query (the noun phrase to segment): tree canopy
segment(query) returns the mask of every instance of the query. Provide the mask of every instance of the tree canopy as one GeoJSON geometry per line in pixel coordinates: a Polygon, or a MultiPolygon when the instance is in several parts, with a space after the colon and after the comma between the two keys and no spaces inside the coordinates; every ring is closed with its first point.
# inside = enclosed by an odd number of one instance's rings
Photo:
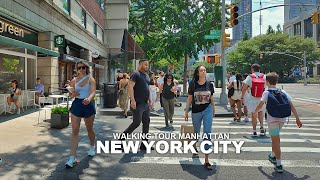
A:
{"type": "Polygon", "coordinates": [[[227,58],[230,71],[236,71],[240,73],[249,73],[251,72],[250,68],[253,63],[259,63],[261,66],[263,72],[270,72],[274,71],[279,73],[281,77],[290,73],[294,68],[299,67],[303,67],[303,60],[292,57],[282,54],[263,53],[263,57],[264,58],[260,59],[260,52],[283,52],[299,57],[303,58],[303,52],[306,51],[307,55],[307,65],[312,66],[314,62],[320,59],[320,52],[317,48],[317,44],[313,40],[309,38],[305,38],[301,36],[290,36],[286,34],[276,33],[258,36],[257,36],[249,40],[240,42],[236,48],[228,54],[227,53],[227,58]]]}

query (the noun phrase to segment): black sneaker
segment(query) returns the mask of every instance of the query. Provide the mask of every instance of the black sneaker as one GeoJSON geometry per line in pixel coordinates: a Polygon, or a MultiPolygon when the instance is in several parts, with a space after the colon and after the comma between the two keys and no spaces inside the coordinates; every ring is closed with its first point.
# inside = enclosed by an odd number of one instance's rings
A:
{"type": "Polygon", "coordinates": [[[172,125],[173,124],[173,120],[170,120],[170,124],[172,125]]]}
{"type": "Polygon", "coordinates": [[[260,127],[260,136],[265,136],[265,131],[263,127],[260,127]]]}
{"type": "Polygon", "coordinates": [[[270,154],[268,155],[268,159],[272,164],[276,165],[276,158],[270,154]]]}
{"type": "Polygon", "coordinates": [[[254,131],[252,135],[253,136],[257,137],[255,136],[257,136],[257,132],[254,131]]]}
{"type": "Polygon", "coordinates": [[[276,166],[273,168],[277,171],[275,172],[282,173],[283,173],[284,169],[283,171],[283,166],[281,165],[277,166],[276,166]]]}

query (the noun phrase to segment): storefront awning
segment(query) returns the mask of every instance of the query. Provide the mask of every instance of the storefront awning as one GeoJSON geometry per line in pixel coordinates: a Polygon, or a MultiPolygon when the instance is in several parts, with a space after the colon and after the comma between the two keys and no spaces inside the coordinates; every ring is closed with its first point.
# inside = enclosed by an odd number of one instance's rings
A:
{"type": "Polygon", "coordinates": [[[95,68],[104,69],[104,66],[90,62],[86,60],[72,56],[65,54],[60,54],[60,58],[59,56],[60,59],[65,61],[77,63],[77,62],[81,62],[87,65],[88,66],[94,67],[95,68]]]}
{"type": "Polygon", "coordinates": [[[126,47],[125,49],[126,45],[128,47],[127,51],[129,60],[130,59],[134,59],[134,56],[137,59],[144,58],[144,52],[143,50],[135,40],[130,33],[126,30],[124,30],[124,32],[122,44],[121,48],[125,51],[126,47]],[[127,35],[127,39],[126,37],[127,35]]]}
{"type": "Polygon", "coordinates": [[[56,51],[54,51],[47,49],[43,48],[33,45],[20,41],[5,37],[0,35],[0,43],[8,44],[9,45],[13,46],[20,47],[35,51],[51,56],[55,57],[59,57],[60,55],[60,53],[56,51]]]}

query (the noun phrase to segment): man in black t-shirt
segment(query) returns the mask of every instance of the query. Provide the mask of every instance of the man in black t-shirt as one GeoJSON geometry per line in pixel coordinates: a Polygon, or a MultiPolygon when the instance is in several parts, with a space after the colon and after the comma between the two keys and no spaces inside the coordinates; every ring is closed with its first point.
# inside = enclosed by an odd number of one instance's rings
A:
{"type": "MultiPolygon", "coordinates": [[[[145,134],[149,132],[150,116],[150,109],[152,109],[151,105],[152,103],[150,97],[149,87],[150,79],[147,73],[148,69],[149,69],[148,62],[147,60],[140,60],[139,62],[139,66],[138,70],[131,74],[129,83],[128,84],[128,91],[130,99],[130,104],[131,110],[133,114],[133,121],[129,126],[123,133],[127,135],[132,133],[141,123],[142,121],[142,132],[145,134]]],[[[146,150],[146,147],[142,144],[140,147],[141,150],[146,150]]]]}

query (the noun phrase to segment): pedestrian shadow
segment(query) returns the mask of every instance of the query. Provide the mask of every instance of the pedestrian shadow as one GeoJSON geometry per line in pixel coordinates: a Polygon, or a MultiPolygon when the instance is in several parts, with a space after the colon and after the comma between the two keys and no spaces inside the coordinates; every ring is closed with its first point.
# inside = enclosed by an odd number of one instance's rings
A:
{"type": "Polygon", "coordinates": [[[188,160],[184,160],[180,161],[179,160],[182,170],[187,172],[199,179],[207,179],[217,173],[217,168],[216,164],[214,164],[212,165],[213,169],[212,170],[208,170],[202,163],[198,157],[196,158],[192,158],[192,161],[188,160]]]}
{"type": "Polygon", "coordinates": [[[242,136],[245,138],[251,140],[253,140],[260,143],[271,143],[272,142],[270,137],[266,136],[257,136],[259,137],[251,136],[242,136]]]}
{"type": "Polygon", "coordinates": [[[173,127],[164,127],[160,128],[156,127],[154,128],[157,129],[160,131],[167,132],[171,132],[175,131],[175,128],[173,127]]]}
{"type": "Polygon", "coordinates": [[[132,162],[137,162],[139,161],[145,156],[146,152],[147,151],[137,151],[139,152],[135,153],[132,152],[124,154],[122,158],[119,161],[120,164],[126,164],[132,162]]]}
{"type": "Polygon", "coordinates": [[[298,177],[294,174],[285,170],[284,171],[283,173],[278,173],[274,171],[271,175],[270,175],[264,171],[262,166],[261,166],[259,167],[258,168],[258,169],[262,174],[263,175],[267,177],[268,179],[273,180],[305,180],[310,179],[310,176],[309,175],[305,175],[302,177],[298,177]]]}

